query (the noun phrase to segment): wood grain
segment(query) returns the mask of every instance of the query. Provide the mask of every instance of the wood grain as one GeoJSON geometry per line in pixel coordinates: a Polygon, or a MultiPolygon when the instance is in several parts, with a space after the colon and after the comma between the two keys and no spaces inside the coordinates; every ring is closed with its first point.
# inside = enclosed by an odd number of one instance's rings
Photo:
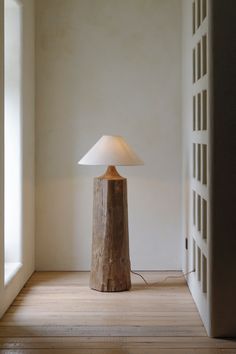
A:
{"type": "Polygon", "coordinates": [[[92,291],[89,287],[89,273],[83,272],[36,272],[24,287],[0,322],[0,353],[22,353],[43,354],[51,353],[116,354],[192,354],[236,354],[236,341],[208,338],[186,284],[184,278],[173,278],[162,281],[169,275],[180,276],[181,272],[141,272],[149,283],[158,283],[151,287],[146,287],[140,278],[132,275],[132,287],[130,292],[108,293],[92,291]]]}
{"type": "Polygon", "coordinates": [[[105,175],[94,179],[94,196],[93,219],[92,263],[90,277],[90,287],[95,290],[107,292],[112,292],[129,290],[131,286],[130,273],[129,243],[128,228],[127,193],[127,180],[116,173],[115,167],[110,166],[105,175]]]}

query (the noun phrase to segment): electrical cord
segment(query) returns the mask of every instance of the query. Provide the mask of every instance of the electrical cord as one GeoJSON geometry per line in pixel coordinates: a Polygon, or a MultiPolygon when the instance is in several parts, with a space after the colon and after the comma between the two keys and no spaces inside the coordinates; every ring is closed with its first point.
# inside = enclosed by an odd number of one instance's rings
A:
{"type": "Polygon", "coordinates": [[[144,281],[147,286],[149,286],[149,284],[146,280],[141,274],[131,270],[131,273],[135,275],[137,275],[142,278],[143,282],[144,281]]]}
{"type": "Polygon", "coordinates": [[[195,272],[195,269],[192,270],[179,276],[168,276],[166,277],[162,280],[158,282],[152,283],[148,283],[146,279],[139,273],[131,270],[131,273],[138,276],[142,278],[142,279],[148,287],[154,286],[164,282],[168,279],[171,278],[180,278],[184,277],[189,274],[195,272]]]}

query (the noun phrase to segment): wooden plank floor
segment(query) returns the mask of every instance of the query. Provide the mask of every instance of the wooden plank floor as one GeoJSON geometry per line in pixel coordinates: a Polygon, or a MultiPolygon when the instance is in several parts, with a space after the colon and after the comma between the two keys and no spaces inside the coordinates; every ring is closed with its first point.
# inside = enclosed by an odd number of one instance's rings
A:
{"type": "Polygon", "coordinates": [[[150,283],[159,282],[153,286],[147,287],[139,277],[132,275],[132,290],[128,292],[110,293],[102,293],[88,289],[89,274],[85,272],[36,272],[27,283],[4,316],[0,321],[0,353],[40,353],[45,354],[49,353],[120,354],[139,354],[143,353],[172,354],[236,354],[236,340],[219,340],[208,338],[190,293],[183,278],[170,278],[163,282],[164,277],[171,275],[180,275],[181,273],[173,273],[156,272],[142,273],[150,283]]]}

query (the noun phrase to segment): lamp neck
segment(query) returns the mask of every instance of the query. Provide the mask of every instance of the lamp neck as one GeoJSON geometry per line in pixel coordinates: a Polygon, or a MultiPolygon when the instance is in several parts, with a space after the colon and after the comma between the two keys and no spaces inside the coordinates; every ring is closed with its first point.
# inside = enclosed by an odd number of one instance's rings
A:
{"type": "Polygon", "coordinates": [[[107,170],[106,170],[105,174],[104,174],[98,178],[105,179],[112,179],[116,180],[119,179],[123,179],[125,178],[121,176],[116,169],[116,167],[114,166],[108,166],[107,170]]]}

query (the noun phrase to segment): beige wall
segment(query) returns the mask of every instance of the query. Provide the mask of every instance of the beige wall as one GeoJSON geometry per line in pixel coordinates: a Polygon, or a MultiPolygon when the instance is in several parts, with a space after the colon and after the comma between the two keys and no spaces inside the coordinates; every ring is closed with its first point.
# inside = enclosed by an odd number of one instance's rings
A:
{"type": "MultiPolygon", "coordinates": [[[[191,198],[192,196],[190,192],[192,165],[192,143],[191,139],[192,123],[192,49],[192,34],[191,30],[192,26],[192,4],[187,0],[182,0],[182,157],[183,179],[183,191],[182,206],[183,210],[182,217],[182,229],[183,245],[184,243],[184,237],[189,238],[191,231],[191,198]]],[[[184,272],[189,272],[191,265],[188,259],[188,253],[185,249],[182,260],[182,265],[184,272]]]]}
{"type": "Polygon", "coordinates": [[[37,77],[36,98],[36,176],[37,180],[36,225],[36,268],[46,270],[82,270],[90,268],[90,259],[92,208],[92,191],[93,177],[102,173],[104,168],[79,166],[77,162],[90,147],[104,134],[118,134],[124,136],[130,144],[145,162],[145,167],[131,167],[118,169],[123,175],[128,177],[130,242],[132,267],[136,269],[181,269],[181,119],[180,115],[181,99],[181,81],[180,77],[181,59],[181,9],[179,0],[109,0],[66,0],[37,0],[36,5],[36,73],[37,77]]]}
{"type": "Polygon", "coordinates": [[[0,207],[0,296],[0,317],[14,299],[18,292],[23,286],[25,282],[34,270],[34,0],[22,0],[23,22],[23,96],[22,100],[23,138],[23,144],[22,148],[23,154],[23,168],[22,172],[23,182],[23,229],[22,252],[22,259],[23,265],[17,274],[5,288],[4,285],[4,226],[3,197],[4,173],[3,166],[4,144],[4,114],[3,75],[3,61],[4,57],[3,48],[3,29],[4,1],[0,0],[0,35],[1,39],[0,56],[0,99],[1,103],[0,120],[0,143],[0,198],[1,202],[0,207]]]}

